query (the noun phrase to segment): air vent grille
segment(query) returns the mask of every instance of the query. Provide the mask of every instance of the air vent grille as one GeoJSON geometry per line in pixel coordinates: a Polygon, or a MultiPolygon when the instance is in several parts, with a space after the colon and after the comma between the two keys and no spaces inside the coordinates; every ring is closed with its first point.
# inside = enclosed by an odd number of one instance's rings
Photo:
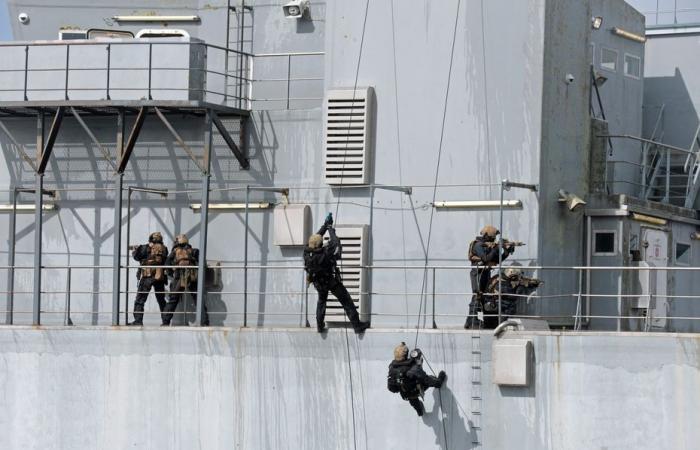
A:
{"type": "Polygon", "coordinates": [[[369,88],[359,88],[355,91],[348,89],[332,90],[328,92],[326,101],[325,160],[325,182],[330,185],[364,185],[369,183],[371,153],[373,89],[369,88]]]}
{"type": "MultiPolygon", "coordinates": [[[[366,225],[350,225],[336,227],[336,233],[342,244],[342,258],[338,263],[343,282],[364,321],[368,319],[366,285],[366,269],[363,267],[367,265],[367,238],[368,234],[366,225]]],[[[330,322],[344,322],[346,318],[344,309],[331,292],[327,305],[326,320],[330,322]]]]}

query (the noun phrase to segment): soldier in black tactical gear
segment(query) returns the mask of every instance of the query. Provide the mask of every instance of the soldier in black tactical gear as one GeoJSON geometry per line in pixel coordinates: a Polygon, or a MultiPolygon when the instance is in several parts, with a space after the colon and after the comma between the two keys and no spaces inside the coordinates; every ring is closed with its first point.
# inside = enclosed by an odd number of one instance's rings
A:
{"type": "MultiPolygon", "coordinates": [[[[179,302],[183,296],[185,292],[189,292],[196,304],[197,276],[197,268],[179,268],[177,269],[168,269],[168,273],[172,278],[170,285],[170,293],[165,309],[166,313],[163,320],[165,326],[170,325],[171,320],[179,302]]],[[[194,248],[190,245],[186,235],[181,234],[176,237],[175,245],[166,260],[165,265],[170,266],[198,266],[199,250],[194,248]]],[[[206,303],[203,303],[202,325],[207,326],[209,325],[206,303]]]]}
{"type": "Polygon", "coordinates": [[[147,244],[140,245],[132,247],[132,257],[142,265],[137,271],[138,285],[138,292],[136,296],[134,307],[134,320],[130,325],[138,326],[143,325],[144,307],[152,287],[155,291],[155,295],[161,312],[162,321],[165,322],[164,309],[166,305],[165,296],[165,286],[167,279],[163,267],[151,267],[164,265],[168,249],[163,243],[161,232],[155,232],[150,234],[147,244]]]}
{"type": "Polygon", "coordinates": [[[431,387],[440,389],[448,377],[444,371],[440,371],[438,377],[427,375],[422,368],[423,356],[420,349],[414,349],[409,355],[408,346],[403,342],[394,349],[394,360],[390,363],[387,381],[387,386],[389,391],[395,393],[400,393],[402,399],[407,400],[416,411],[420,417],[425,413],[425,409],[421,399],[426,388],[431,387]]]}
{"type": "MultiPolygon", "coordinates": [[[[484,299],[482,294],[486,291],[489,280],[491,277],[491,270],[493,266],[497,266],[499,262],[499,252],[500,248],[499,244],[496,240],[497,235],[500,234],[499,230],[491,225],[486,225],[480,232],[480,236],[476,237],[470,244],[468,254],[469,259],[473,268],[470,272],[470,277],[473,295],[469,307],[469,314],[464,327],[468,329],[478,326],[477,314],[483,310],[482,307],[484,299]]],[[[503,250],[501,254],[501,262],[514,252],[515,246],[524,244],[517,242],[510,242],[504,240],[503,250]]]]}
{"type": "MultiPolygon", "coordinates": [[[[517,303],[536,290],[543,282],[539,279],[524,277],[520,268],[515,266],[510,266],[503,271],[500,278],[501,300],[501,315],[504,321],[510,316],[515,315],[517,311],[517,303]]],[[[487,294],[483,305],[484,312],[489,315],[484,317],[484,328],[493,329],[498,325],[498,307],[499,277],[497,273],[489,281],[487,289],[487,294]]]]}
{"type": "Polygon", "coordinates": [[[332,216],[329,212],[323,225],[318,232],[310,237],[303,254],[305,267],[307,274],[307,281],[313,284],[318,293],[318,300],[316,313],[317,329],[319,333],[326,331],[325,316],[327,299],[329,291],[334,294],[343,307],[349,320],[354,328],[355,332],[360,333],[369,327],[369,323],[360,321],[358,313],[351,297],[342,283],[336,260],[341,259],[342,251],[341,244],[334,230],[332,216]],[[327,245],[323,245],[323,236],[328,231],[330,238],[327,245]]]}

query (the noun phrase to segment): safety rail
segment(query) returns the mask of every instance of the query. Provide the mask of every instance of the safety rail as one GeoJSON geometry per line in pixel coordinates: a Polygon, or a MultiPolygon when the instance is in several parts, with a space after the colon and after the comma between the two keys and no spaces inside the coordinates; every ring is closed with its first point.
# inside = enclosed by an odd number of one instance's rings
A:
{"type": "Polygon", "coordinates": [[[690,178],[684,167],[688,165],[687,161],[695,162],[696,154],[690,150],[635,136],[627,135],[598,135],[599,138],[615,139],[633,142],[640,146],[640,162],[625,160],[607,160],[605,174],[606,191],[611,194],[624,193],[631,194],[643,199],[675,204],[684,204],[684,200],[690,195],[690,178]],[[673,173],[674,168],[681,169],[683,173],[673,173]],[[629,189],[619,188],[620,185],[631,186],[629,189]],[[632,168],[619,170],[619,166],[632,168]]]}
{"type": "Polygon", "coordinates": [[[249,110],[252,87],[250,71],[252,70],[251,54],[194,40],[155,39],[71,41],[0,42],[0,102],[12,101],[111,100],[197,100],[249,110]],[[229,73],[228,62],[232,54],[241,61],[235,73],[229,73]],[[184,61],[180,67],[173,62],[184,61]]]}
{"type": "MultiPolygon", "coordinates": [[[[639,321],[641,330],[649,331],[653,320],[668,320],[691,321],[700,320],[700,307],[697,315],[676,316],[668,314],[654,314],[657,300],[687,300],[700,299],[700,294],[670,293],[654,288],[642,289],[638,292],[627,293],[622,287],[624,272],[645,272],[649,274],[661,271],[665,274],[700,271],[700,267],[675,266],[665,267],[593,266],[517,266],[529,276],[547,279],[550,272],[567,272],[575,274],[577,281],[572,282],[573,291],[552,292],[552,288],[545,283],[548,293],[544,294],[534,293],[527,295],[508,294],[509,297],[521,297],[529,304],[534,301],[552,301],[575,300],[575,312],[571,314],[545,315],[520,312],[510,317],[535,318],[549,320],[569,320],[572,325],[568,328],[579,329],[592,319],[629,320],[639,321]],[[617,272],[617,285],[610,285],[612,292],[599,292],[601,288],[591,289],[591,280],[596,272],[617,272]],[[649,306],[637,309],[644,311],[638,315],[623,314],[624,307],[621,303],[626,299],[642,299],[649,306]],[[593,302],[617,300],[618,314],[596,314],[593,310],[593,302]]],[[[473,267],[468,265],[367,265],[361,267],[373,274],[379,271],[389,271],[400,270],[422,272],[426,282],[420,290],[384,290],[376,286],[359,294],[373,296],[375,308],[381,310],[369,312],[370,317],[398,317],[407,319],[416,318],[432,321],[426,327],[438,328],[438,318],[466,318],[467,314],[458,312],[453,313],[437,312],[438,299],[460,298],[464,300],[464,309],[473,295],[469,286],[468,273],[473,267]],[[418,298],[417,304],[426,304],[419,312],[407,311],[400,313],[382,311],[377,300],[383,297],[390,298],[395,297],[418,298]],[[438,272],[449,272],[452,280],[455,271],[461,273],[466,290],[440,290],[441,284],[436,283],[438,272]],[[427,305],[429,301],[432,307],[428,312],[427,305]]],[[[308,298],[313,295],[313,288],[282,290],[250,290],[247,283],[241,283],[242,289],[224,289],[223,284],[204,292],[221,296],[242,296],[242,300],[234,302],[240,307],[236,310],[229,309],[233,302],[230,298],[223,302],[228,306],[225,311],[209,311],[210,318],[219,315],[241,316],[246,327],[248,317],[285,316],[299,318],[301,326],[309,326],[308,298]],[[284,296],[304,308],[298,312],[280,311],[249,312],[247,303],[249,295],[264,296],[284,296]]],[[[71,309],[71,296],[76,294],[103,295],[112,294],[113,291],[73,289],[72,281],[75,270],[112,270],[113,266],[75,265],[42,266],[42,271],[61,270],[66,271],[65,288],[58,290],[42,290],[42,294],[65,295],[65,305],[63,310],[41,310],[38,314],[58,314],[64,317],[63,325],[73,325],[71,314],[85,314],[94,316],[115,314],[111,309],[86,311],[71,309]]],[[[303,286],[305,278],[304,268],[300,265],[222,264],[208,267],[208,269],[241,271],[244,275],[248,271],[297,271],[299,286],[303,286]]],[[[8,294],[7,318],[6,323],[13,324],[15,314],[36,314],[36,311],[15,308],[15,295],[33,295],[33,291],[14,290],[2,292],[8,294]]],[[[136,289],[119,291],[127,297],[117,314],[127,317],[129,313],[130,296],[141,292],[136,289]]],[[[12,279],[18,270],[33,270],[33,266],[7,266],[0,266],[0,270],[8,270],[12,279]]],[[[197,266],[149,266],[167,269],[197,269],[197,266]]],[[[183,310],[173,313],[182,317],[184,323],[194,311],[183,310]]],[[[501,319],[504,315],[500,312],[482,315],[501,319]]],[[[121,270],[136,271],[140,266],[122,266],[121,270]]],[[[146,311],[145,316],[157,315],[161,313],[146,311]]],[[[194,290],[177,292],[195,294],[194,290]]],[[[499,293],[485,294],[496,298],[499,293]]],[[[497,275],[498,268],[494,267],[492,274],[497,275]]]]}

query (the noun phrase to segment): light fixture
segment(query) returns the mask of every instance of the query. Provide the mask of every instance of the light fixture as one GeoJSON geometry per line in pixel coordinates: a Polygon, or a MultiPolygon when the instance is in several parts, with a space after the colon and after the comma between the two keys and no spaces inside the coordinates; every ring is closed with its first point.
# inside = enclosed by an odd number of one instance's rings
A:
{"type": "Polygon", "coordinates": [[[283,12],[285,17],[289,19],[300,19],[308,15],[309,5],[309,0],[293,0],[283,6],[283,12]]]}
{"type": "MultiPolygon", "coordinates": [[[[19,212],[24,212],[35,211],[35,204],[17,204],[16,211],[19,212]]],[[[12,212],[13,208],[13,204],[0,204],[0,212],[12,212]]],[[[42,210],[46,211],[50,211],[57,210],[57,204],[42,204],[42,210]]]]}
{"type": "Polygon", "coordinates": [[[570,211],[574,211],[575,209],[587,204],[585,201],[576,195],[562,189],[561,188],[558,192],[559,197],[557,202],[565,203],[567,207],[570,211]]]}
{"type": "Polygon", "coordinates": [[[690,239],[693,240],[700,240],[700,232],[697,232],[697,231],[690,234],[690,239]]]}
{"type": "MultiPolygon", "coordinates": [[[[433,203],[433,207],[440,209],[444,208],[447,209],[479,209],[500,208],[501,204],[499,200],[469,200],[467,201],[438,201],[433,203]]],[[[519,200],[504,200],[502,204],[503,208],[521,208],[523,203],[519,200]]]]}
{"type": "Polygon", "coordinates": [[[668,220],[652,216],[636,213],[631,214],[632,219],[638,221],[652,224],[662,226],[667,224],[667,221],[668,220]]]}
{"type": "Polygon", "coordinates": [[[592,28],[597,30],[601,28],[603,21],[603,17],[599,16],[596,16],[592,17],[592,28]]]}
{"type": "MultiPolygon", "coordinates": [[[[246,203],[209,203],[209,210],[242,210],[246,209],[246,203]]],[[[268,202],[258,202],[256,203],[248,203],[248,209],[266,209],[271,208],[272,204],[268,202]]],[[[188,206],[194,211],[201,210],[201,203],[193,203],[188,206]]]]}
{"type": "Polygon", "coordinates": [[[617,35],[626,39],[641,43],[646,43],[646,37],[635,33],[630,32],[620,28],[612,27],[612,32],[617,35]]]}
{"type": "Polygon", "coordinates": [[[117,22],[200,22],[200,17],[196,15],[171,16],[149,15],[135,15],[131,16],[113,16],[112,19],[117,22]]]}
{"type": "Polygon", "coordinates": [[[603,85],[608,79],[607,77],[597,72],[595,72],[594,75],[594,79],[595,85],[599,87],[603,85]]]}

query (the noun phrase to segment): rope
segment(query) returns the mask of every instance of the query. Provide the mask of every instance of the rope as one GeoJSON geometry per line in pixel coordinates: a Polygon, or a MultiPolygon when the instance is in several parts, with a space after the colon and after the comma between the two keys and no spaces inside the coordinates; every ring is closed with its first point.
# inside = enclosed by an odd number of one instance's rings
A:
{"type": "MultiPolygon", "coordinates": [[[[445,422],[441,416],[441,422],[443,430],[443,434],[445,445],[445,450],[449,450],[447,439],[446,427],[445,422]]],[[[440,411],[444,411],[442,400],[441,388],[438,389],[439,401],[439,405],[440,411]]],[[[423,353],[423,358],[428,367],[434,376],[436,376],[436,373],[423,353]]]]}
{"type": "MultiPolygon", "coordinates": [[[[355,414],[355,405],[350,349],[348,331],[347,313],[345,319],[345,331],[346,347],[348,362],[348,370],[350,382],[350,392],[353,430],[353,441],[354,449],[357,450],[357,436],[355,414]]],[[[357,86],[364,42],[369,5],[369,0],[366,1],[362,30],[354,83],[353,90],[353,96],[351,104],[351,111],[354,110],[357,86]]],[[[346,139],[343,161],[341,168],[341,185],[344,175],[344,171],[346,163],[349,140],[346,139]]],[[[341,197],[343,192],[341,189],[338,194],[335,213],[335,220],[337,221],[341,197]]],[[[350,131],[351,124],[349,121],[347,131],[350,131]]],[[[342,258],[340,265],[342,269],[342,258]]]]}
{"type": "MultiPolygon", "coordinates": [[[[454,59],[454,52],[461,4],[461,0],[458,0],[452,39],[450,60],[447,78],[447,83],[444,100],[443,112],[441,124],[441,128],[434,182],[432,201],[434,204],[436,197],[437,187],[441,158],[443,147],[445,125],[448,101],[450,89],[452,68],[454,59]]],[[[431,239],[434,214],[435,208],[431,209],[425,256],[425,266],[423,279],[421,289],[421,293],[425,293],[428,270],[429,254],[431,239]]],[[[424,301],[422,295],[419,308],[418,321],[416,327],[416,331],[414,347],[417,347],[420,328],[420,324],[424,301]]],[[[424,299],[427,303],[427,294],[424,299]]]]}

